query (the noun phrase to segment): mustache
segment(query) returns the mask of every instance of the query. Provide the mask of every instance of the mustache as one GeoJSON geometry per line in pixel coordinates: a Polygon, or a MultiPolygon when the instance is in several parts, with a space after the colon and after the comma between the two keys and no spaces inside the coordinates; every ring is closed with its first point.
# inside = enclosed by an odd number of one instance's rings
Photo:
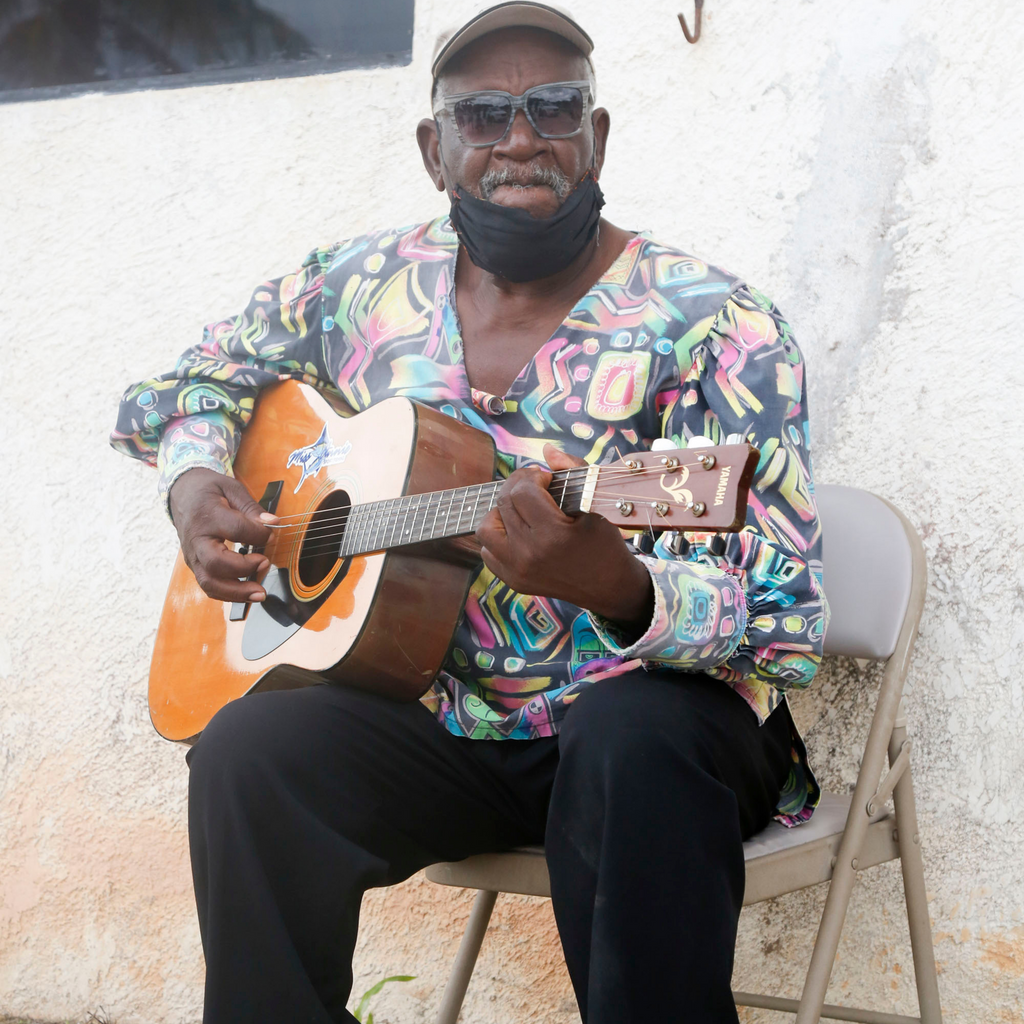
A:
{"type": "Polygon", "coordinates": [[[564,199],[572,189],[572,184],[567,176],[557,168],[539,166],[534,162],[518,168],[508,167],[497,170],[490,170],[481,177],[479,184],[481,198],[488,201],[498,187],[505,186],[521,189],[539,186],[546,186],[552,189],[560,199],[564,199]]]}

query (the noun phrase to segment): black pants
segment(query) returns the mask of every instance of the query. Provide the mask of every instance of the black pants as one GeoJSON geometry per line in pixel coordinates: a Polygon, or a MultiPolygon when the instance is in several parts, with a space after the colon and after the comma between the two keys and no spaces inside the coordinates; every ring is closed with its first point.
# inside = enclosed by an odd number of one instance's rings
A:
{"type": "Polygon", "coordinates": [[[190,753],[189,825],[194,881],[207,968],[204,1024],[328,1024],[355,1020],[346,1010],[362,892],[398,882],[430,863],[529,844],[546,845],[556,920],[583,1020],[591,1024],[647,1024],[651,1021],[736,1024],[730,988],[736,931],[744,887],[742,840],[767,824],[790,766],[789,717],[784,706],[761,728],[745,702],[723,683],[697,675],[640,672],[595,683],[572,704],[558,738],[500,742],[452,737],[420,704],[402,705],[335,686],[250,695],[221,710],[190,753]]]}

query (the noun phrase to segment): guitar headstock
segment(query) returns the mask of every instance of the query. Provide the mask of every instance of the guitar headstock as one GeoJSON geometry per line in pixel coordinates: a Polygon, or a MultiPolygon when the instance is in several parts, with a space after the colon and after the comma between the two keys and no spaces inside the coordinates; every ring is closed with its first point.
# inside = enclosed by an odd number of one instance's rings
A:
{"type": "Polygon", "coordinates": [[[634,453],[616,463],[592,468],[584,501],[584,510],[600,514],[619,528],[629,530],[731,532],[739,530],[745,522],[748,490],[758,461],[758,450],[746,443],[686,449],[674,449],[634,453]]]}

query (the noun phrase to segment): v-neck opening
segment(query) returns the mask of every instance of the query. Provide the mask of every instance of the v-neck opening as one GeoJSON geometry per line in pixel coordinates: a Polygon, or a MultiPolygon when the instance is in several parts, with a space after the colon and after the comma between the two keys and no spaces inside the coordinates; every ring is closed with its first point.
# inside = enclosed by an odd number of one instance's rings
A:
{"type": "Polygon", "coordinates": [[[563,319],[545,342],[541,343],[510,383],[504,395],[497,395],[471,385],[466,371],[465,344],[456,298],[455,270],[459,247],[456,242],[451,263],[451,281],[448,292],[447,301],[456,331],[458,361],[463,369],[462,377],[467,393],[461,397],[482,411],[494,415],[500,407],[503,412],[505,404],[516,400],[514,390],[517,384],[526,377],[534,366],[538,354],[563,331],[572,329],[571,323],[591,292],[607,280],[621,273],[620,265],[631,260],[634,250],[648,240],[643,233],[637,232],[627,243],[605,271],[573,305],[563,319]]]}

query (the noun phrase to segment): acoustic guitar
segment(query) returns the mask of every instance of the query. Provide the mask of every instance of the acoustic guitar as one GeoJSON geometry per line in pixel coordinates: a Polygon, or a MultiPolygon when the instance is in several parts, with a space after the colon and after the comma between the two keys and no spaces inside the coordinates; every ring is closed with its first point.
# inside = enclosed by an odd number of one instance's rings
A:
{"type": "MultiPolygon", "coordinates": [[[[289,380],[262,391],[234,462],[235,474],[280,521],[264,551],[270,565],[261,581],[267,596],[263,603],[228,604],[207,597],[178,553],[156,638],[149,683],[149,709],[155,729],[167,739],[193,742],[222,705],[249,692],[338,681],[407,702],[423,695],[442,665],[480,561],[473,534],[499,494],[495,448],[490,435],[406,398],[391,398],[353,417],[340,417],[316,389],[289,380]]],[[[594,511],[624,530],[734,531],[744,523],[747,492],[758,454],[748,443],[630,454],[618,462],[554,472],[548,492],[568,515],[594,511]]]]}

